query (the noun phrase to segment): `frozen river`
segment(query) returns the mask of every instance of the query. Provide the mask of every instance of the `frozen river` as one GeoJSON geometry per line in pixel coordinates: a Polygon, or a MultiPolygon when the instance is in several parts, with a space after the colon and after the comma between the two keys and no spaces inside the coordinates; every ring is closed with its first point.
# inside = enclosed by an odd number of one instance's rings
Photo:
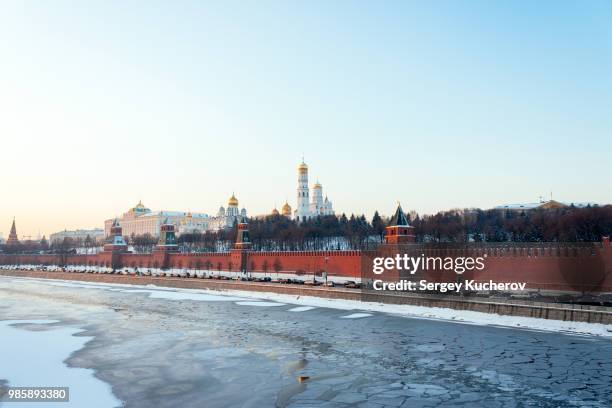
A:
{"type": "Polygon", "coordinates": [[[535,406],[539,407],[580,406],[608,407],[612,405],[612,338],[584,336],[403,317],[370,310],[344,310],[201,292],[56,282],[0,277],[0,330],[14,337],[1,337],[0,347],[24,350],[20,358],[0,363],[0,382],[20,386],[37,385],[46,378],[35,366],[56,374],[56,385],[70,386],[70,394],[96,396],[97,406],[116,406],[119,400],[125,407],[350,407],[486,406],[491,407],[535,406]],[[16,323],[11,320],[35,320],[30,323],[16,323]]]}

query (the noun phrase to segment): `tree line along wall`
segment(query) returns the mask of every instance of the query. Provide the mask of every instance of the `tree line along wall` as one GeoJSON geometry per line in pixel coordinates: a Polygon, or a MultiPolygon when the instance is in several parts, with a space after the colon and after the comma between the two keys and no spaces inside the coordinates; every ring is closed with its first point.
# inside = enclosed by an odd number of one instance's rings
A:
{"type": "MultiPolygon", "coordinates": [[[[489,245],[474,245],[462,248],[452,244],[440,244],[433,246],[425,244],[412,244],[401,246],[401,251],[408,251],[411,256],[443,257],[485,257],[485,269],[481,271],[467,271],[460,276],[452,271],[430,271],[420,272],[410,277],[436,282],[447,282],[471,279],[481,282],[526,282],[529,289],[559,291],[612,293],[612,248],[608,240],[600,243],[576,245],[546,243],[493,246],[489,245]]],[[[207,253],[182,253],[154,252],[147,254],[102,252],[97,254],[70,255],[50,254],[0,254],[0,264],[72,265],[119,267],[202,269],[217,271],[240,271],[244,269],[255,272],[284,273],[311,275],[315,273],[320,276],[324,270],[330,276],[357,278],[362,276],[362,271],[371,268],[372,258],[386,250],[382,251],[308,251],[262,252],[233,250],[229,252],[207,253]]],[[[392,252],[398,250],[387,246],[383,246],[392,252]]]]}

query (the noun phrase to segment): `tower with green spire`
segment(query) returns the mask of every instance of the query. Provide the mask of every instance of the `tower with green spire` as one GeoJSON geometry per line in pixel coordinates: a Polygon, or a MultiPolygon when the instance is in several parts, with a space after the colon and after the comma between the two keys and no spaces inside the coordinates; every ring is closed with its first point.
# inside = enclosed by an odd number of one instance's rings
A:
{"type": "Polygon", "coordinates": [[[251,244],[247,221],[242,216],[240,220],[237,224],[237,236],[235,244],[235,249],[239,249],[246,250],[251,248],[251,244]]]}
{"type": "Polygon", "coordinates": [[[107,242],[104,246],[104,252],[127,252],[127,244],[123,236],[122,229],[118,219],[116,217],[110,230],[110,235],[108,238],[107,242]]]}
{"type": "Polygon", "coordinates": [[[159,241],[155,249],[157,251],[178,251],[178,247],[175,230],[175,226],[166,218],[160,227],[159,241]]]}
{"type": "Polygon", "coordinates": [[[400,204],[398,202],[398,206],[394,215],[390,220],[386,229],[385,242],[388,244],[393,244],[412,243],[416,241],[416,238],[414,232],[414,227],[410,226],[407,218],[402,209],[400,204]]]}

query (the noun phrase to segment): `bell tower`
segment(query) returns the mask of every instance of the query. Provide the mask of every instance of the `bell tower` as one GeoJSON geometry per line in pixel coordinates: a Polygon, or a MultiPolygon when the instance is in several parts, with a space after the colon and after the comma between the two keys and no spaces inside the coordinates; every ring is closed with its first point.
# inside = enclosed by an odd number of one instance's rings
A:
{"type": "Polygon", "coordinates": [[[305,221],[309,217],[310,213],[309,191],[308,180],[308,167],[302,158],[302,163],[298,167],[298,176],[297,199],[297,207],[295,211],[295,219],[299,222],[305,221]]]}

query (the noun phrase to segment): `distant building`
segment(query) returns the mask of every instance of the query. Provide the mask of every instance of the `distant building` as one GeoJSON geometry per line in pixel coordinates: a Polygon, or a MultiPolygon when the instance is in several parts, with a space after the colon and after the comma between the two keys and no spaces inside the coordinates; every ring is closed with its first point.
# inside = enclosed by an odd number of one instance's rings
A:
{"type": "Polygon", "coordinates": [[[88,229],[66,230],[58,232],[51,234],[49,240],[51,244],[57,244],[63,242],[67,238],[77,241],[85,241],[87,237],[95,243],[103,243],[105,238],[105,234],[103,229],[98,228],[96,229],[88,229]]]}
{"type": "Polygon", "coordinates": [[[284,202],[286,203],[281,207],[281,211],[278,210],[275,206],[270,213],[263,214],[252,216],[251,217],[251,218],[256,219],[264,219],[271,216],[283,216],[291,219],[292,217],[292,209],[288,202],[284,202]]]}
{"type": "MultiPolygon", "coordinates": [[[[130,209],[117,219],[122,228],[122,234],[126,237],[149,234],[155,237],[159,236],[161,225],[166,219],[175,225],[179,225],[189,214],[191,218],[204,219],[208,217],[208,214],[171,211],[157,211],[153,212],[139,201],[137,205],[130,209]]],[[[111,236],[111,229],[115,222],[115,218],[105,220],[105,227],[104,231],[105,237],[111,236]]]]}
{"type": "MultiPolygon", "coordinates": [[[[223,230],[232,227],[239,216],[247,217],[247,212],[245,208],[239,209],[237,199],[233,193],[228,202],[228,208],[220,207],[216,216],[210,216],[204,213],[173,211],[161,210],[163,211],[152,211],[140,202],[117,219],[121,226],[123,236],[127,237],[148,234],[155,237],[159,237],[161,226],[166,222],[174,225],[178,234],[223,230]]],[[[110,236],[112,227],[116,218],[105,220],[104,237],[110,236]]]]}
{"type": "Polygon", "coordinates": [[[502,205],[494,207],[494,209],[502,211],[528,211],[538,209],[554,209],[574,207],[577,208],[595,207],[599,204],[586,202],[566,203],[560,202],[552,199],[547,201],[542,200],[537,203],[510,204],[502,205]]]}

